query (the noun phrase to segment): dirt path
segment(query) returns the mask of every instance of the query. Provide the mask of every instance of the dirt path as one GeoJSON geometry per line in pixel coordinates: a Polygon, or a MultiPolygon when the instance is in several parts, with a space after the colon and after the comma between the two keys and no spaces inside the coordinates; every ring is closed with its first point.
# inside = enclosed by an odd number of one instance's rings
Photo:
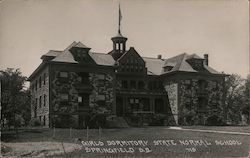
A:
{"type": "Polygon", "coordinates": [[[12,149],[11,152],[9,152],[5,154],[2,155],[5,157],[9,157],[13,158],[20,157],[34,157],[36,158],[43,157],[51,155],[55,155],[59,154],[68,153],[81,149],[81,146],[75,143],[71,143],[53,142],[46,141],[44,142],[29,142],[11,143],[2,143],[5,145],[11,148],[12,149]]]}

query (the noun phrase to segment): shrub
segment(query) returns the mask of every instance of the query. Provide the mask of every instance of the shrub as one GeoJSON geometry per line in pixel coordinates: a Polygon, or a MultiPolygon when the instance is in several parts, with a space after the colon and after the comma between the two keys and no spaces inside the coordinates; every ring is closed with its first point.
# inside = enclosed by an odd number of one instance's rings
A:
{"type": "Polygon", "coordinates": [[[42,123],[41,122],[38,118],[34,118],[30,120],[30,126],[41,126],[42,123]]]}
{"type": "Polygon", "coordinates": [[[155,126],[164,125],[164,120],[166,119],[166,115],[164,114],[154,114],[152,117],[150,124],[150,125],[155,126]]]}

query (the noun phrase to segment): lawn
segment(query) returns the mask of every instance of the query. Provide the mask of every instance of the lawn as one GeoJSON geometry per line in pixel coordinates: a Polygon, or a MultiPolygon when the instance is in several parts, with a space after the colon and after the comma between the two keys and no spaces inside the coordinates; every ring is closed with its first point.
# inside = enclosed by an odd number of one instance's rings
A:
{"type": "Polygon", "coordinates": [[[250,135],[244,135],[244,133],[250,133],[249,127],[182,127],[185,128],[199,130],[211,130],[235,132],[245,132],[242,134],[213,133],[194,131],[186,131],[175,129],[171,129],[168,127],[154,127],[136,128],[114,129],[90,129],[87,135],[87,130],[56,129],[54,134],[53,129],[26,130],[22,130],[19,135],[19,138],[10,140],[4,142],[4,145],[11,147],[12,151],[5,153],[5,156],[40,157],[226,157],[248,157],[250,150],[250,135]]]}

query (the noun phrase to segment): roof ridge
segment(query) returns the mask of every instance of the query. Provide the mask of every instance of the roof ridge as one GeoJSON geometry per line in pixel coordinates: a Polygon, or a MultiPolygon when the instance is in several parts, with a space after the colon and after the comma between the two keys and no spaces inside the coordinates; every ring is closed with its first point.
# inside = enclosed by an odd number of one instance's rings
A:
{"type": "Polygon", "coordinates": [[[143,58],[154,59],[165,60],[167,59],[163,59],[161,58],[162,59],[152,57],[141,57],[143,58]]]}
{"type": "Polygon", "coordinates": [[[62,51],[64,52],[68,50],[72,47],[78,43],[75,41],[74,41],[67,47],[65,47],[67,48],[62,51]]]}
{"type": "Polygon", "coordinates": [[[64,51],[61,50],[49,50],[49,51],[62,52],[64,51]]]}

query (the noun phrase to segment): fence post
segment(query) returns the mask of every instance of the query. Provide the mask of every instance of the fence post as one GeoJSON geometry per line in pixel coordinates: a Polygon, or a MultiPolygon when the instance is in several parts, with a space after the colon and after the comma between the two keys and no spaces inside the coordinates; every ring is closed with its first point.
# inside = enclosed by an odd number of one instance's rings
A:
{"type": "Polygon", "coordinates": [[[101,137],[101,127],[99,125],[99,129],[98,134],[100,140],[101,137]]]}
{"type": "Polygon", "coordinates": [[[89,127],[87,125],[87,133],[86,131],[87,141],[89,137],[89,127]]]}

